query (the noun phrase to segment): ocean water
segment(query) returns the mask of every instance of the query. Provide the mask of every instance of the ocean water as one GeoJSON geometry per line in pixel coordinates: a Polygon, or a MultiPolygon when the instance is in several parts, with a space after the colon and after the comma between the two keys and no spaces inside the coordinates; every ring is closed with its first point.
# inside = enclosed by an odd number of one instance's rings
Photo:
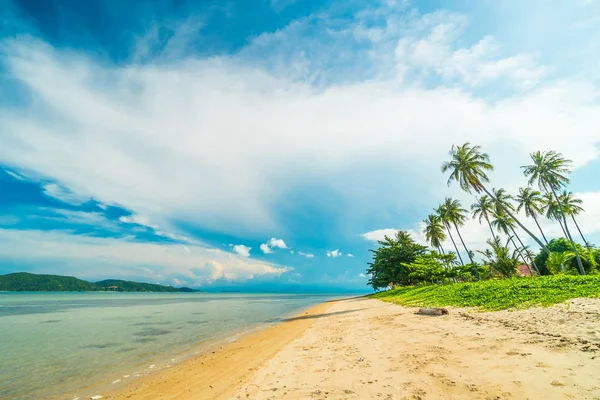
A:
{"type": "Polygon", "coordinates": [[[84,399],[104,391],[116,388],[144,375],[167,367],[222,341],[232,340],[235,335],[275,323],[312,305],[341,296],[309,295],[174,293],[0,293],[0,399],[84,399]]]}

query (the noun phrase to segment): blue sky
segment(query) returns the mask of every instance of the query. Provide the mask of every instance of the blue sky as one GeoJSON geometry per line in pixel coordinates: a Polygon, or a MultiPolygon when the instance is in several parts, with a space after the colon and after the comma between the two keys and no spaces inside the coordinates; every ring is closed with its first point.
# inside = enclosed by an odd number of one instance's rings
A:
{"type": "MultiPolygon", "coordinates": [[[[207,288],[228,286],[291,289],[365,289],[367,280],[364,274],[375,240],[398,229],[409,229],[422,241],[420,221],[447,196],[458,197],[467,207],[474,200],[454,187],[448,188],[439,168],[452,144],[468,141],[483,145],[497,168],[491,184],[513,192],[526,183],[518,167],[527,163],[530,151],[557,149],[575,161],[571,187],[588,211],[579,220],[589,241],[600,243],[600,195],[598,145],[600,138],[600,2],[591,0],[543,2],[402,1],[398,0],[333,2],[310,0],[216,1],[154,1],[0,0],[0,273],[19,271],[68,274],[90,279],[114,277],[207,288]]],[[[468,247],[482,249],[487,231],[471,221],[463,229],[468,247]]],[[[549,236],[558,235],[560,228],[544,220],[549,236]]]]}

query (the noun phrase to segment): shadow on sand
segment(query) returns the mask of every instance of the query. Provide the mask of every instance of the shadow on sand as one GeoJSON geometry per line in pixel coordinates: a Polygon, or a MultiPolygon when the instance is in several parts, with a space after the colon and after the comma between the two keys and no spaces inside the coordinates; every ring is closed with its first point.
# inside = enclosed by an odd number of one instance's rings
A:
{"type": "Polygon", "coordinates": [[[341,311],[336,312],[319,314],[315,314],[300,316],[284,319],[283,318],[282,322],[290,322],[298,320],[315,319],[316,319],[333,316],[346,314],[363,310],[362,307],[361,309],[357,309],[341,311]]]}

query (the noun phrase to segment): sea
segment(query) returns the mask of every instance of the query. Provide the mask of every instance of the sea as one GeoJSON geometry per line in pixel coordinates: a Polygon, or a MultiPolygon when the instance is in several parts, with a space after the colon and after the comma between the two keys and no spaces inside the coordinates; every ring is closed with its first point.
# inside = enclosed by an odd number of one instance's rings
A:
{"type": "Polygon", "coordinates": [[[277,323],[317,303],[350,295],[206,293],[134,293],[94,292],[84,293],[2,292],[0,296],[0,400],[57,399],[84,399],[117,389],[133,380],[171,366],[220,344],[235,340],[239,335],[277,323]]]}

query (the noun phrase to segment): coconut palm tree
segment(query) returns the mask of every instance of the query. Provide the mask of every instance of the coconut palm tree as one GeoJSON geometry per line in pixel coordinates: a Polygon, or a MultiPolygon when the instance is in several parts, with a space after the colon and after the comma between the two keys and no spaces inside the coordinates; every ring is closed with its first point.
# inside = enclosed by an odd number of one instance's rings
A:
{"type": "Polygon", "coordinates": [[[487,242],[491,248],[479,253],[487,259],[486,262],[489,267],[498,273],[506,277],[511,277],[516,274],[519,263],[517,256],[517,250],[509,251],[508,243],[504,244],[501,243],[500,238],[497,238],[493,240],[488,239],[487,242]]]}
{"type": "Polygon", "coordinates": [[[554,199],[552,193],[545,193],[542,198],[543,198],[542,212],[543,212],[547,219],[552,220],[558,222],[561,229],[565,238],[567,237],[566,232],[562,223],[559,206],[557,202],[554,199]]]}
{"type": "Polygon", "coordinates": [[[571,243],[574,252],[576,257],[578,267],[581,274],[585,276],[585,271],[581,259],[569,230],[563,206],[557,193],[558,191],[570,182],[567,176],[570,172],[571,161],[566,159],[559,153],[553,151],[539,152],[529,154],[534,164],[522,166],[525,176],[529,178],[529,185],[536,183],[540,189],[552,194],[557,201],[567,237],[571,243]]]}
{"type": "MultiPolygon", "coordinates": [[[[449,198],[446,198],[444,204],[445,211],[445,215],[449,223],[450,223],[454,226],[465,251],[469,257],[470,261],[474,265],[473,255],[469,251],[460,233],[459,226],[463,226],[466,220],[467,210],[462,208],[461,203],[457,200],[449,198]]],[[[479,280],[480,279],[479,272],[474,266],[475,273],[479,280]]]]}
{"type": "Polygon", "coordinates": [[[494,204],[491,200],[487,195],[483,195],[477,199],[477,202],[471,205],[472,217],[473,219],[477,219],[481,225],[483,219],[485,219],[488,225],[492,235],[492,237],[495,241],[495,234],[490,221],[489,217],[493,214],[493,210],[494,204]]]}
{"type": "MultiPolygon", "coordinates": [[[[532,265],[538,274],[539,276],[540,272],[535,263],[528,253],[524,253],[523,250],[526,247],[515,231],[515,221],[511,217],[504,213],[502,208],[498,208],[494,214],[494,218],[491,223],[498,231],[503,233],[508,236],[508,239],[520,256],[524,264],[528,265],[532,265]],[[518,240],[521,247],[517,246],[514,240],[515,237],[518,240]],[[526,261],[529,257],[529,263],[526,261]],[[529,256],[526,259],[525,255],[529,256]]],[[[501,192],[499,198],[504,196],[501,192]]]]}
{"type": "MultiPolygon", "coordinates": [[[[457,181],[462,189],[469,193],[475,192],[478,193],[485,192],[492,200],[496,200],[492,193],[483,184],[490,181],[486,173],[493,170],[493,166],[489,161],[489,156],[485,153],[481,153],[481,146],[471,146],[468,142],[460,146],[453,145],[450,152],[451,160],[443,164],[441,168],[442,172],[451,171],[448,181],[448,186],[453,181],[457,181]]],[[[500,205],[509,216],[514,219],[516,223],[536,241],[544,251],[550,254],[550,250],[529,230],[516,218],[511,211],[504,206],[500,205]]]]}
{"type": "Polygon", "coordinates": [[[526,216],[532,218],[536,224],[546,244],[548,244],[548,241],[544,234],[542,229],[537,219],[537,216],[542,214],[543,204],[543,199],[541,193],[528,187],[524,188],[519,188],[519,194],[515,198],[517,205],[516,211],[519,212],[523,210],[526,216]]]}
{"type": "Polygon", "coordinates": [[[518,250],[520,248],[515,244],[511,230],[512,226],[514,226],[514,221],[511,217],[504,213],[502,209],[497,209],[493,215],[493,219],[492,219],[491,223],[494,228],[507,236],[509,240],[512,244],[514,248],[518,250]]]}
{"type": "Polygon", "coordinates": [[[423,222],[425,223],[425,227],[423,232],[425,233],[427,241],[434,247],[440,250],[443,255],[445,255],[445,252],[441,243],[447,238],[444,232],[444,228],[439,216],[435,214],[430,214],[423,222]]]}
{"type": "Polygon", "coordinates": [[[560,195],[560,201],[563,207],[565,214],[570,215],[583,241],[588,248],[590,247],[587,241],[583,235],[581,231],[575,218],[575,215],[578,215],[585,210],[581,206],[583,200],[574,197],[573,193],[565,191],[560,195]]]}
{"type": "Polygon", "coordinates": [[[457,255],[462,266],[464,266],[464,263],[457,246],[455,241],[453,238],[450,227],[451,223],[449,217],[445,204],[440,204],[436,210],[435,210],[440,221],[445,227],[452,242],[455,249],[457,255]]]}

